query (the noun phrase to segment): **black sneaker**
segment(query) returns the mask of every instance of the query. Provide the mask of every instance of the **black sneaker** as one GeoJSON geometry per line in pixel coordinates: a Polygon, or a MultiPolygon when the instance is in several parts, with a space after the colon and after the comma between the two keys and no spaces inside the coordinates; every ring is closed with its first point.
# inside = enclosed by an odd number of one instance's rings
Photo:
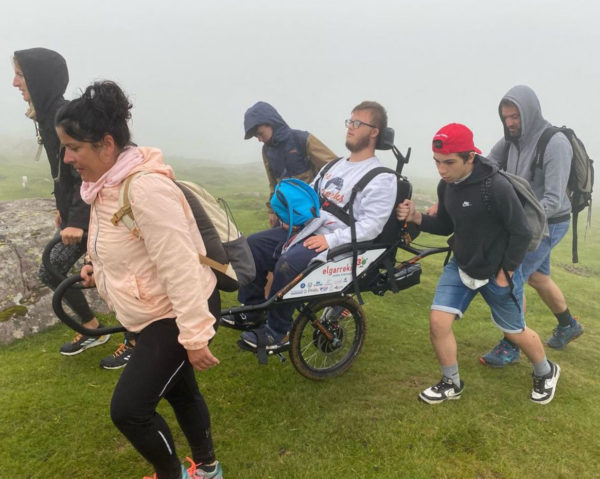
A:
{"type": "Polygon", "coordinates": [[[110,370],[114,369],[118,369],[122,368],[126,366],[133,352],[134,348],[128,341],[124,341],[126,342],[120,344],[115,352],[111,355],[101,359],[100,364],[101,368],[110,370]]]}
{"type": "Polygon", "coordinates": [[[439,383],[431,387],[426,389],[419,394],[419,399],[429,404],[433,404],[440,403],[446,400],[455,400],[460,399],[464,386],[464,382],[460,379],[460,385],[455,385],[452,380],[444,376],[443,376],[439,383]]]}
{"type": "Polygon", "coordinates": [[[258,313],[254,312],[242,313],[236,313],[221,315],[220,320],[221,324],[228,326],[237,327],[253,327],[261,323],[264,318],[264,313],[262,312],[258,313]]]}
{"type": "Polygon", "coordinates": [[[547,375],[540,377],[533,375],[533,389],[530,397],[531,401],[540,404],[548,404],[553,399],[560,374],[560,369],[559,365],[548,360],[552,370],[547,375]]]}
{"type": "MultiPolygon", "coordinates": [[[[69,356],[79,354],[87,349],[105,344],[110,339],[110,335],[105,335],[96,337],[83,335],[78,333],[70,343],[66,343],[61,346],[60,351],[61,354],[69,356]]],[[[104,326],[98,325],[99,329],[104,326]]]]}

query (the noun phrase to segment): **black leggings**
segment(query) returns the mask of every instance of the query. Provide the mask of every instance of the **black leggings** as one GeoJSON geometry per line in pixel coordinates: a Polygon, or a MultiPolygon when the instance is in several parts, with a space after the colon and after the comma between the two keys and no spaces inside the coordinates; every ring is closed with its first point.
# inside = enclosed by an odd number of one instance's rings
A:
{"type": "MultiPolygon", "coordinates": [[[[73,245],[66,245],[59,241],[51,250],[49,258],[52,269],[61,276],[65,277],[69,271],[81,256],[85,253],[86,249],[85,243],[81,243],[73,245]]],[[[80,318],[81,322],[85,323],[94,318],[94,314],[91,310],[85,297],[81,289],[72,288],[68,288],[64,296],[66,302],[80,318]]],[[[49,287],[53,290],[60,284],[61,279],[56,277],[53,273],[47,270],[43,263],[39,267],[38,276],[41,282],[49,287]]]]}
{"type": "MultiPolygon", "coordinates": [[[[177,455],[172,435],[166,422],[155,410],[161,398],[166,398],[175,412],[177,420],[188,441],[194,461],[199,464],[215,462],[210,426],[210,417],[207,405],[197,386],[193,368],[188,360],[186,351],[177,340],[179,331],[174,318],[158,320],[142,330],[137,336],[135,349],[114,390],[111,405],[111,419],[143,457],[153,465],[159,479],[180,478],[181,462],[177,455]]],[[[221,308],[219,294],[216,289],[209,301],[209,309],[217,319],[221,308]]]]}

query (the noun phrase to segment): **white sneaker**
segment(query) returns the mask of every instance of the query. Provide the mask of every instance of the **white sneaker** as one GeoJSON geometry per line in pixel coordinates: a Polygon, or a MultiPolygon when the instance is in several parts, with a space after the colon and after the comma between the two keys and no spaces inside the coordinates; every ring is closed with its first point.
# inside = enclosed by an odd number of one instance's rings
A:
{"type": "Polygon", "coordinates": [[[459,386],[455,385],[452,380],[444,376],[438,384],[426,389],[419,394],[419,399],[429,404],[434,404],[442,402],[448,399],[455,400],[460,398],[464,387],[464,383],[461,379],[459,386]]]}
{"type": "Polygon", "coordinates": [[[560,374],[560,369],[559,365],[548,360],[552,370],[547,375],[540,377],[533,375],[533,389],[530,397],[531,401],[540,404],[548,404],[553,399],[560,374]]]}

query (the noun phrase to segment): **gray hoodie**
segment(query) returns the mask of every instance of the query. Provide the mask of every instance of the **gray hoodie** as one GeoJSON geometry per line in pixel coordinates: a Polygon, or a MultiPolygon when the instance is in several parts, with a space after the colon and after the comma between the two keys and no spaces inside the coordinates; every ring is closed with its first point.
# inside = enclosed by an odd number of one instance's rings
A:
{"type": "Polygon", "coordinates": [[[541,135],[551,124],[543,118],[539,101],[535,93],[530,87],[523,85],[517,85],[509,90],[502,98],[510,101],[516,105],[520,113],[521,119],[521,134],[519,138],[512,138],[502,120],[500,105],[499,110],[500,117],[504,127],[504,137],[496,143],[487,157],[499,164],[501,162],[506,142],[511,142],[506,170],[528,180],[531,184],[536,195],[544,207],[549,223],[568,220],[572,208],[566,192],[567,185],[573,153],[570,143],[566,136],[561,133],[554,134],[548,143],[544,156],[542,169],[536,167],[535,174],[533,168],[537,143],[541,135]]]}

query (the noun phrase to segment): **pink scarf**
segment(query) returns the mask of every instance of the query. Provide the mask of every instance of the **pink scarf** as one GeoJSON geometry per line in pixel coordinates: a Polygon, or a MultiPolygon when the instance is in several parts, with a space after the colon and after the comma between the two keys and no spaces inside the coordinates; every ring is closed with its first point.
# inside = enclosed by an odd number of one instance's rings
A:
{"type": "Polygon", "coordinates": [[[95,182],[82,182],[80,193],[82,199],[85,203],[90,204],[95,200],[99,192],[105,187],[111,187],[118,186],[131,172],[134,168],[142,163],[144,159],[140,151],[137,147],[126,147],[118,157],[114,165],[95,182]]]}

